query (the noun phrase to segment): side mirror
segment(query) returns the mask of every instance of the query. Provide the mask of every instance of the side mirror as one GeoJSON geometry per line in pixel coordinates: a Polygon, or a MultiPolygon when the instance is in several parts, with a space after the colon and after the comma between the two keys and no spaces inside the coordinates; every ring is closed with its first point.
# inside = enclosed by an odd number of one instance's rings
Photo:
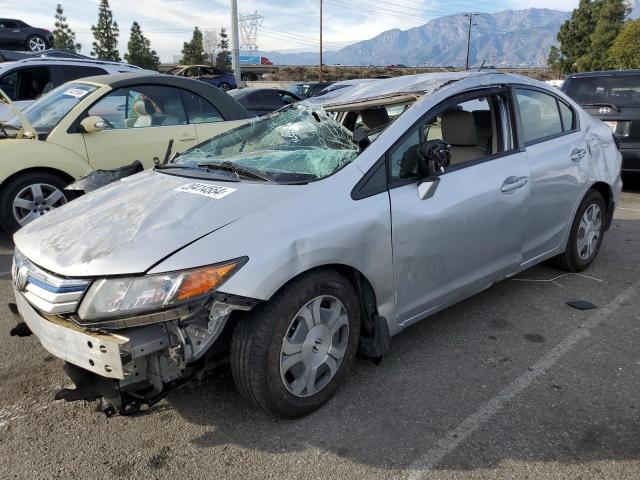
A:
{"type": "Polygon", "coordinates": [[[441,140],[429,140],[420,145],[419,152],[420,161],[419,172],[423,178],[418,185],[418,195],[421,200],[428,199],[434,195],[440,180],[439,176],[450,163],[450,156],[449,145],[445,142],[441,140]]]}
{"type": "Polygon", "coordinates": [[[100,131],[109,129],[110,125],[108,121],[98,116],[89,116],[81,121],[80,126],[84,133],[92,133],[100,131]]]}

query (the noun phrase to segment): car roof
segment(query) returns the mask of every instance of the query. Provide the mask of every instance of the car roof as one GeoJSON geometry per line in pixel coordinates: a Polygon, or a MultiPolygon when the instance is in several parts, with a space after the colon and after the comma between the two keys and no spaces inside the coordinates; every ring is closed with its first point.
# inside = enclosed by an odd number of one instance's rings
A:
{"type": "Polygon", "coordinates": [[[628,70],[617,70],[601,71],[583,72],[571,74],[566,77],[568,78],[592,77],[596,77],[625,76],[629,76],[640,75],[640,69],[630,69],[628,70]]]}
{"type": "Polygon", "coordinates": [[[548,89],[554,88],[540,82],[520,75],[501,73],[491,70],[481,71],[437,72],[378,79],[354,80],[337,82],[334,87],[354,82],[346,88],[335,89],[321,96],[306,99],[302,103],[310,106],[317,105],[327,107],[338,107],[352,104],[384,99],[399,101],[414,99],[431,94],[452,83],[463,82],[469,87],[484,86],[494,83],[508,83],[529,84],[548,89]]]}
{"type": "MultiPolygon", "coordinates": [[[[125,63],[102,60],[86,58],[74,58],[52,57],[34,57],[32,58],[26,58],[17,60],[13,62],[14,66],[19,64],[28,65],[37,64],[35,65],[48,64],[72,64],[70,65],[78,64],[87,65],[85,64],[108,66],[113,66],[122,68],[126,68],[138,70],[144,70],[137,66],[125,63]]],[[[5,66],[6,62],[0,65],[1,66],[5,66]]]]}
{"type": "Polygon", "coordinates": [[[192,92],[206,99],[214,105],[222,114],[226,120],[238,120],[252,117],[245,109],[226,93],[216,87],[205,82],[184,77],[162,74],[151,74],[142,70],[141,72],[122,73],[89,77],[78,80],[72,82],[90,82],[109,86],[113,89],[124,88],[137,85],[178,87],[192,92]]]}

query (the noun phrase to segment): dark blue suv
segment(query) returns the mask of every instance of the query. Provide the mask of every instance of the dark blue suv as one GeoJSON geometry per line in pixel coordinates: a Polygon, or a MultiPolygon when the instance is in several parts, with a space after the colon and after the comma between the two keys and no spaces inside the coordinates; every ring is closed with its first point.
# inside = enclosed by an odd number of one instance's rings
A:
{"type": "Polygon", "coordinates": [[[233,74],[212,66],[202,65],[189,65],[176,67],[166,72],[171,75],[187,77],[203,81],[219,88],[225,91],[236,89],[237,85],[233,74]]]}

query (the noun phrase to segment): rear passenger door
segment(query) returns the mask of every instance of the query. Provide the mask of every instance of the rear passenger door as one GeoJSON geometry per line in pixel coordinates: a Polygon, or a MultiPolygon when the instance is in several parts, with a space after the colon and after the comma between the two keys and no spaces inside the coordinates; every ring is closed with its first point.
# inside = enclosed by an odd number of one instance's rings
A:
{"type": "Polygon", "coordinates": [[[584,132],[580,131],[577,113],[560,98],[545,90],[522,86],[515,88],[515,96],[520,118],[521,134],[526,151],[530,172],[530,205],[523,254],[523,263],[533,262],[561,247],[572,218],[573,211],[579,200],[587,179],[585,165],[588,161],[589,153],[584,132]]]}

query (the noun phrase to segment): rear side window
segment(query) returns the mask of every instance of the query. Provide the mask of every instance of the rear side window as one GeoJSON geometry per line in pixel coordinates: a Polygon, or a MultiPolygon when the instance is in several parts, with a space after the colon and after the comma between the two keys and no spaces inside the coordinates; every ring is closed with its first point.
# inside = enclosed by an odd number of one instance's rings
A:
{"type": "Polygon", "coordinates": [[[262,106],[267,106],[280,107],[284,105],[284,103],[280,97],[280,95],[274,89],[273,91],[267,90],[262,90],[255,92],[250,95],[250,103],[262,106]]]}
{"type": "Polygon", "coordinates": [[[224,121],[224,119],[218,110],[210,103],[198,95],[185,90],[179,90],[187,113],[188,121],[191,124],[196,124],[218,122],[224,121]]]}
{"type": "Polygon", "coordinates": [[[519,107],[525,145],[563,132],[562,122],[556,99],[554,96],[536,90],[516,89],[516,96],[519,107]]]}
{"type": "Polygon", "coordinates": [[[98,67],[82,66],[70,66],[61,66],[62,73],[63,83],[74,80],[86,77],[104,75],[108,73],[104,70],[98,67]]]}
{"type": "Polygon", "coordinates": [[[0,22],[0,28],[17,28],[17,26],[16,22],[10,21],[6,21],[4,20],[0,22]]]}

